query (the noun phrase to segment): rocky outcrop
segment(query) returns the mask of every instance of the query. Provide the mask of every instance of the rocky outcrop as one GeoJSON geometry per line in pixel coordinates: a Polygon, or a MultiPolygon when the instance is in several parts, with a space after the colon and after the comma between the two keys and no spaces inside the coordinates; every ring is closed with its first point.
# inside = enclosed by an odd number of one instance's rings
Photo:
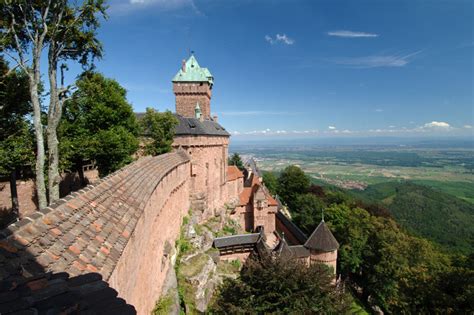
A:
{"type": "Polygon", "coordinates": [[[182,252],[178,255],[177,268],[178,290],[181,296],[181,307],[188,314],[192,314],[198,312],[205,312],[217,288],[222,282],[225,277],[237,277],[240,267],[240,263],[223,261],[220,261],[218,251],[212,247],[213,240],[216,236],[220,236],[234,234],[242,231],[239,225],[229,218],[230,209],[227,207],[223,207],[212,217],[206,221],[200,224],[200,215],[199,211],[193,211],[191,216],[182,227],[182,239],[178,242],[182,252]]]}

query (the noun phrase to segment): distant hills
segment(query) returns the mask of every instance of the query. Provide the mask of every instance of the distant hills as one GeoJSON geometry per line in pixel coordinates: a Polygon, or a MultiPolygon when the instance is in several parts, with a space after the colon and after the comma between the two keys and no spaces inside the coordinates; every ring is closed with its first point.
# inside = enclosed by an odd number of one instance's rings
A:
{"type": "Polygon", "coordinates": [[[474,252],[474,205],[456,197],[436,189],[410,182],[388,182],[368,186],[365,191],[353,191],[354,195],[366,202],[382,204],[388,208],[398,223],[411,233],[431,240],[439,244],[445,249],[452,252],[460,252],[466,254],[474,252]]]}

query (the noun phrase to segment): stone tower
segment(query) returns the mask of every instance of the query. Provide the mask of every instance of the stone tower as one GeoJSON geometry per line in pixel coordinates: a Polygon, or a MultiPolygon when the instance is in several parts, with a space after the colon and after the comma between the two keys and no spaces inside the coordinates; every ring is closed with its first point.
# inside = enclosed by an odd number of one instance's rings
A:
{"type": "Polygon", "coordinates": [[[212,93],[213,81],[213,77],[207,68],[201,68],[193,54],[187,61],[183,60],[182,66],[173,79],[173,90],[176,97],[176,113],[187,118],[196,118],[195,108],[199,107],[201,111],[201,119],[205,120],[209,120],[211,117],[210,102],[212,93]]]}
{"type": "Polygon", "coordinates": [[[178,124],[175,129],[175,134],[172,146],[176,149],[180,148],[186,151],[191,158],[190,195],[191,208],[197,213],[202,212],[201,219],[204,220],[210,217],[227,202],[227,171],[228,147],[230,134],[214,119],[210,117],[210,106],[211,90],[213,86],[213,77],[207,68],[201,68],[192,54],[188,61],[183,61],[182,67],[172,80],[174,92],[176,96],[176,116],[178,120],[178,124]]]}
{"type": "Polygon", "coordinates": [[[339,244],[323,220],[322,220],[307,240],[304,245],[310,252],[310,263],[322,263],[332,268],[334,275],[336,274],[336,269],[337,259],[339,244]]]}

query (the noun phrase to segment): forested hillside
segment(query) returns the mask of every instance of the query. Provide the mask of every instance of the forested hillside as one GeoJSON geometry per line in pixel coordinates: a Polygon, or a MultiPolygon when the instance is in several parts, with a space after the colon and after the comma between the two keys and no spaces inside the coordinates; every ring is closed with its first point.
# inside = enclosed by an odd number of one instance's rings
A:
{"type": "MultiPolygon", "coordinates": [[[[431,313],[454,314],[470,314],[474,309],[473,299],[474,287],[474,255],[467,248],[468,239],[463,239],[463,233],[469,233],[469,208],[462,202],[421,186],[401,182],[400,187],[381,186],[379,191],[373,189],[366,191],[365,201],[359,199],[347,191],[337,188],[311,184],[311,180],[298,166],[288,166],[277,176],[273,173],[264,173],[264,182],[271,191],[278,194],[280,198],[288,207],[294,222],[307,234],[311,233],[320,221],[324,211],[324,218],[340,245],[338,256],[337,272],[360,301],[371,307],[379,307],[386,314],[426,314],[431,313]],[[444,233],[454,235],[465,250],[451,253],[441,250],[427,239],[416,236],[400,226],[387,208],[380,203],[369,203],[370,200],[383,200],[390,205],[400,205],[408,214],[411,208],[416,210],[427,217],[436,216],[424,225],[428,231],[430,223],[433,227],[432,231],[438,231],[438,226],[446,225],[444,233]],[[437,215],[436,211],[444,211],[444,215],[437,215]]],[[[424,220],[418,218],[412,220],[424,220]]]]}
{"type": "Polygon", "coordinates": [[[353,193],[367,202],[375,203],[379,203],[388,208],[393,216],[399,224],[411,233],[431,240],[443,246],[443,248],[449,251],[456,251],[468,254],[473,251],[474,237],[474,205],[441,191],[428,187],[408,182],[390,182],[371,185],[365,190],[353,193]]]}

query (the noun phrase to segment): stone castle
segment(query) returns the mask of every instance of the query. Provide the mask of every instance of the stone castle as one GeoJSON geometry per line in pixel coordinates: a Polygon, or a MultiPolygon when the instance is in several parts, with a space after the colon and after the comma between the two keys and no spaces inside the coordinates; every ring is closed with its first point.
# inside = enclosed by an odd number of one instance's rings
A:
{"type": "Polygon", "coordinates": [[[163,284],[168,273],[173,272],[174,246],[180,232],[181,222],[191,208],[202,223],[226,207],[233,209],[229,215],[249,233],[214,239],[213,246],[219,250],[221,259],[246,259],[251,253],[264,251],[273,255],[282,255],[308,263],[324,263],[336,270],[338,244],[323,220],[309,237],[302,233],[282,211],[284,207],[276,196],[271,196],[264,184],[256,163],[251,159],[243,172],[228,163],[228,149],[230,135],[211,114],[211,99],[214,79],[209,70],[200,66],[192,55],[181,67],[172,81],[176,100],[176,116],[179,122],[175,132],[173,152],[154,157],[143,157],[122,169],[79,191],[69,195],[54,204],[20,220],[0,232],[0,314],[58,313],[125,314],[149,314],[162,292],[163,284]]]}

